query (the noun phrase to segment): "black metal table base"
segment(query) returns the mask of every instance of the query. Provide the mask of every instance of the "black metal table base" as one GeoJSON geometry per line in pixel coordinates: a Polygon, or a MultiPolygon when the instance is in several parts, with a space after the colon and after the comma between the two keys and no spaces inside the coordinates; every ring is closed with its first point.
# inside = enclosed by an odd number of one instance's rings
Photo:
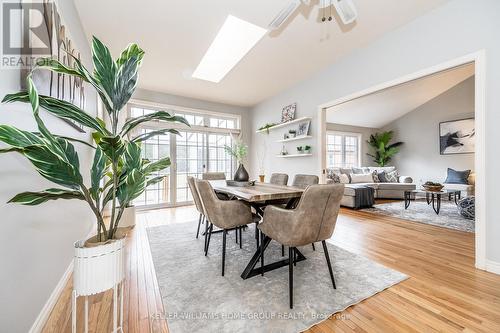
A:
{"type": "MultiPolygon", "coordinates": [[[[260,265],[256,268],[255,266],[260,262],[261,253],[259,249],[253,256],[250,261],[241,275],[241,278],[246,279],[250,278],[257,275],[260,275],[262,271],[260,265]]],[[[264,273],[281,267],[289,266],[289,258],[282,260],[265,265],[263,267],[264,273]]],[[[299,262],[304,260],[307,258],[298,250],[296,250],[297,256],[295,262],[299,262]]],[[[265,236],[261,245],[264,246],[264,251],[267,247],[272,239],[267,236],[265,236]]]]}

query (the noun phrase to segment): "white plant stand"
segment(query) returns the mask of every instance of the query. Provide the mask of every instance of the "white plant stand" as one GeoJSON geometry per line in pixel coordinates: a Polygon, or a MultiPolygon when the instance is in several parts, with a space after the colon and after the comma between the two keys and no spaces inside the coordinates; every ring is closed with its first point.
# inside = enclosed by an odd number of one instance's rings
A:
{"type": "Polygon", "coordinates": [[[84,241],[75,242],[72,303],[72,333],[76,333],[77,296],[85,296],[84,325],[84,332],[88,333],[88,296],[96,294],[113,288],[113,332],[123,332],[123,281],[124,277],[125,237],[105,244],[92,247],[84,247],[84,241]],[[120,322],[118,327],[118,289],[120,289],[120,322]]]}

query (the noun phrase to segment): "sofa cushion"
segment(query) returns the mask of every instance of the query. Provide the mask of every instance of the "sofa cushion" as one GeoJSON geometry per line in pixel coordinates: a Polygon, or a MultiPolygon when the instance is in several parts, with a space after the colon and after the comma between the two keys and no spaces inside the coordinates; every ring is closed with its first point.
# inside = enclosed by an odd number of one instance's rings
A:
{"type": "Polygon", "coordinates": [[[398,183],[399,174],[398,174],[397,170],[393,170],[395,171],[387,172],[385,174],[385,178],[388,183],[398,183]]]}
{"type": "Polygon", "coordinates": [[[377,173],[384,172],[391,172],[396,170],[396,167],[394,166],[390,166],[388,167],[368,167],[369,172],[373,172],[376,171],[377,173]]]}
{"type": "Polygon", "coordinates": [[[366,174],[352,174],[350,175],[351,179],[351,183],[356,184],[363,183],[367,183],[374,182],[373,174],[372,173],[368,173],[366,174]]]}
{"type": "Polygon", "coordinates": [[[378,189],[379,191],[390,190],[401,190],[399,191],[412,190],[416,188],[415,184],[401,183],[379,183],[378,185],[378,189]]]}
{"type": "Polygon", "coordinates": [[[445,183],[450,184],[468,184],[468,178],[471,172],[471,170],[459,171],[449,168],[447,170],[447,177],[445,181],[445,183]]]}
{"type": "Polygon", "coordinates": [[[364,174],[371,173],[369,169],[370,168],[363,168],[365,167],[359,168],[353,167],[352,169],[352,173],[355,174],[364,174]]]}

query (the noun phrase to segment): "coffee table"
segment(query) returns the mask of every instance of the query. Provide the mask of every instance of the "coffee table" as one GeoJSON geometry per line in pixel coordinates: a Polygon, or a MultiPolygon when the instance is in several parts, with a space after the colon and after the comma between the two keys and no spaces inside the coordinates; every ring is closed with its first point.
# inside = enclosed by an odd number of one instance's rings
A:
{"type": "Polygon", "coordinates": [[[432,207],[436,214],[439,214],[441,205],[441,199],[443,195],[448,195],[448,198],[451,202],[452,196],[456,205],[461,196],[461,191],[457,190],[428,191],[424,189],[418,189],[414,190],[408,190],[404,192],[405,208],[406,210],[410,205],[411,201],[416,199],[419,195],[421,197],[425,196],[427,204],[430,205],[432,204],[432,207]]]}

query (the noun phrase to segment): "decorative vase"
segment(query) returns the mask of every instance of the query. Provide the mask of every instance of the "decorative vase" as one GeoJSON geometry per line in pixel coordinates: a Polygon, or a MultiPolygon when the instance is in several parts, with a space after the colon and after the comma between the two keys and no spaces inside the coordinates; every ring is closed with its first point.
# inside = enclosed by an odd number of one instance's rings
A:
{"type": "Polygon", "coordinates": [[[249,175],[243,164],[240,163],[238,168],[234,176],[234,181],[245,182],[249,180],[249,175]]]}
{"type": "Polygon", "coordinates": [[[136,207],[134,206],[129,206],[124,209],[123,214],[120,221],[120,227],[134,227],[136,223],[136,207]]]}
{"type": "Polygon", "coordinates": [[[264,183],[265,179],[265,175],[259,175],[259,182],[264,183]]]}

